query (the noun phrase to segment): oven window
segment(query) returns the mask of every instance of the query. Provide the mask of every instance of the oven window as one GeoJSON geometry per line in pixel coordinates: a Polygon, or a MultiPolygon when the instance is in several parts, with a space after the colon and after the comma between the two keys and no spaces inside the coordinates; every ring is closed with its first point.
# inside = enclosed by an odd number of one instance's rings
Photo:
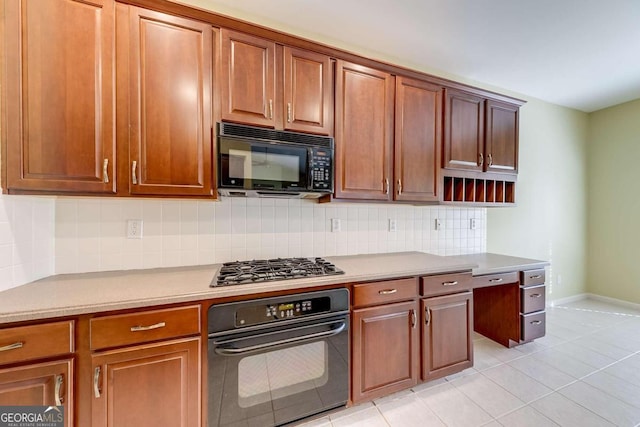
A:
{"type": "Polygon", "coordinates": [[[245,357],[238,364],[238,403],[241,408],[247,408],[277,399],[283,398],[324,386],[328,380],[328,359],[327,344],[325,340],[245,357]]]}
{"type": "Polygon", "coordinates": [[[295,182],[299,181],[300,171],[299,165],[300,159],[298,155],[281,154],[270,152],[265,149],[255,149],[250,152],[242,150],[229,149],[229,178],[285,182],[295,182]]]}

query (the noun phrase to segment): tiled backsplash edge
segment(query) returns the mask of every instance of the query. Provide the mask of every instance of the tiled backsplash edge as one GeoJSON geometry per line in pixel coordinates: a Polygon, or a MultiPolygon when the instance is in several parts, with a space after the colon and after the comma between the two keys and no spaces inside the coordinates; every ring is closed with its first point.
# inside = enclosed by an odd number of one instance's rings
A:
{"type": "Polygon", "coordinates": [[[54,274],[54,239],[55,217],[55,199],[50,197],[16,196],[0,195],[0,291],[8,289],[54,274]]]}
{"type": "Polygon", "coordinates": [[[211,264],[234,260],[297,256],[325,256],[410,251],[420,251],[443,255],[467,254],[486,251],[486,208],[472,208],[348,203],[322,204],[306,200],[223,198],[217,202],[205,201],[154,199],[68,198],[55,199],[55,274],[211,264]],[[126,228],[128,219],[143,219],[143,239],[126,239],[126,228]],[[334,217],[340,220],[341,232],[331,232],[331,221],[334,217]],[[397,231],[389,231],[389,219],[396,219],[397,231]],[[441,219],[442,229],[434,230],[435,219],[441,219]],[[470,229],[471,218],[476,219],[475,230],[470,229]]]}

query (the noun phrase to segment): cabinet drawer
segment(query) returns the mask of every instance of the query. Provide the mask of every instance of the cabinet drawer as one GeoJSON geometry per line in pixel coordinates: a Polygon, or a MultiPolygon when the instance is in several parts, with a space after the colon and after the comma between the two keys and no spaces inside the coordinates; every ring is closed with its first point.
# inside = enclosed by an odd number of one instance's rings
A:
{"type": "Polygon", "coordinates": [[[493,274],[487,275],[477,276],[473,277],[473,287],[476,288],[506,284],[518,283],[518,272],[510,272],[508,273],[493,274]]]}
{"type": "Polygon", "coordinates": [[[545,335],[546,325],[546,314],[547,313],[543,312],[525,315],[521,315],[521,341],[530,341],[541,337],[545,335]]]}
{"type": "Polygon", "coordinates": [[[90,320],[91,339],[91,349],[96,350],[129,345],[196,334],[200,333],[200,305],[184,307],[149,311],[143,312],[94,318],[90,320]]]}
{"type": "Polygon", "coordinates": [[[5,364],[55,356],[72,353],[74,350],[74,321],[59,322],[36,325],[17,327],[13,327],[0,330],[0,365],[5,364]]]}
{"type": "Polygon", "coordinates": [[[425,296],[455,293],[471,289],[473,284],[473,279],[471,273],[467,273],[447,274],[443,275],[425,276],[421,277],[421,295],[425,296]]]}
{"type": "Polygon", "coordinates": [[[416,278],[401,279],[360,284],[353,285],[353,306],[356,307],[376,305],[416,298],[418,294],[418,283],[416,278]]]}
{"type": "Polygon", "coordinates": [[[531,313],[536,311],[540,311],[545,309],[545,285],[539,285],[523,288],[521,288],[521,313],[526,314],[531,313]]]}
{"type": "Polygon", "coordinates": [[[521,272],[521,285],[526,287],[527,286],[536,285],[545,283],[545,269],[538,269],[534,270],[525,271],[521,272]]]}

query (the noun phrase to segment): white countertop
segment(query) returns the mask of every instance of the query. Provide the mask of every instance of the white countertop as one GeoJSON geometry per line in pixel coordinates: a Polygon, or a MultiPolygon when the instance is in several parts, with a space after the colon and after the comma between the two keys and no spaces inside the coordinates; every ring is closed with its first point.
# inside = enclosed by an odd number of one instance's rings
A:
{"type": "Polygon", "coordinates": [[[472,270],[475,275],[544,267],[549,262],[491,254],[481,254],[445,257],[418,252],[325,257],[346,273],[340,275],[257,283],[213,288],[209,286],[220,265],[106,272],[78,274],[56,275],[20,286],[0,293],[0,324],[14,322],[60,317],[125,309],[239,296],[296,289],[304,290],[309,287],[451,272],[472,270]]]}

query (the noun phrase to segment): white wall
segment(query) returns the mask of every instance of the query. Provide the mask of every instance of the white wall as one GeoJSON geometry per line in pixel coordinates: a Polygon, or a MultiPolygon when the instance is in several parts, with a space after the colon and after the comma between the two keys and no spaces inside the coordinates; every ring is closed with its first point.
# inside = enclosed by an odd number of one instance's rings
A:
{"type": "Polygon", "coordinates": [[[55,273],[65,273],[210,264],[234,260],[295,256],[326,256],[418,250],[443,255],[481,252],[486,250],[486,208],[421,207],[373,204],[321,204],[304,200],[224,198],[217,202],[136,199],[92,198],[60,198],[56,200],[55,253],[55,273]],[[126,239],[126,219],[143,219],[143,239],[126,239]],[[330,232],[330,218],[340,218],[342,231],[330,232]],[[398,232],[388,232],[389,218],[397,220],[398,232]],[[444,229],[435,232],[433,225],[435,218],[443,219],[444,229]],[[478,219],[476,231],[468,228],[469,218],[478,219]]]}
{"type": "Polygon", "coordinates": [[[54,218],[55,207],[53,198],[22,196],[12,196],[0,195],[0,291],[24,284],[37,279],[48,276],[54,273],[54,218]]]}

